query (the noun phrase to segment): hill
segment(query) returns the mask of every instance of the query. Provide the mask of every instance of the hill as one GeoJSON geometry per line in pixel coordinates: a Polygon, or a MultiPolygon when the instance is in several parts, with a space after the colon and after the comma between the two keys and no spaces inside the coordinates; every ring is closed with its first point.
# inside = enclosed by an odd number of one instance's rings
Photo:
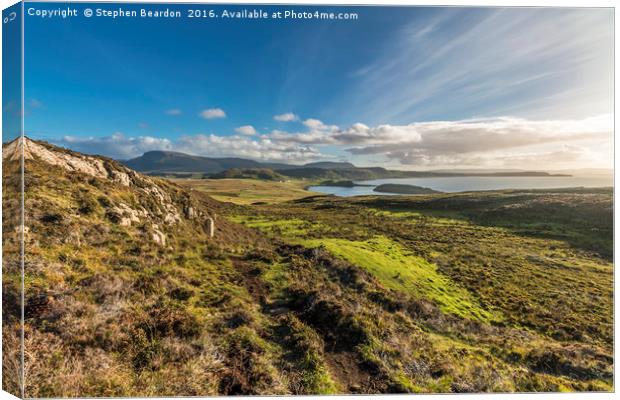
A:
{"type": "Polygon", "coordinates": [[[150,151],[137,158],[131,159],[123,162],[126,166],[140,172],[156,176],[165,176],[183,178],[193,177],[197,174],[204,176],[215,174],[231,169],[271,169],[282,175],[297,179],[316,180],[364,180],[394,178],[423,177],[499,176],[533,176],[537,177],[554,176],[570,176],[568,175],[552,175],[546,172],[534,171],[487,171],[483,170],[473,171],[408,171],[390,170],[380,167],[359,167],[347,162],[316,162],[299,165],[293,165],[278,163],[260,162],[252,160],[239,158],[213,158],[189,155],[184,153],[165,151],[150,151]]]}
{"type": "MultiPolygon", "coordinates": [[[[611,390],[613,379],[613,267],[611,257],[612,192],[580,190],[516,192],[488,192],[477,194],[368,197],[344,199],[322,196],[306,197],[282,204],[232,205],[163,179],[144,176],[111,159],[86,155],[28,139],[3,145],[3,365],[16,366],[19,359],[21,262],[19,256],[20,145],[25,152],[25,351],[27,397],[179,396],[510,391],[611,390]]],[[[3,369],[4,388],[15,393],[19,381],[12,368],[3,369]]]]}
{"type": "Polygon", "coordinates": [[[210,175],[209,178],[214,179],[256,179],[263,180],[282,181],[286,179],[286,177],[268,168],[246,169],[233,168],[214,174],[210,175]]]}
{"type": "MultiPolygon", "coordinates": [[[[356,168],[354,165],[348,162],[312,162],[298,167],[301,168],[311,168],[332,169],[347,169],[356,168]]],[[[274,169],[283,169],[290,168],[290,166],[281,166],[274,169]]]]}
{"type": "Polygon", "coordinates": [[[390,177],[404,177],[404,175],[395,171],[389,171],[382,168],[341,168],[333,169],[313,167],[302,167],[304,168],[284,169],[279,169],[277,172],[290,178],[312,180],[331,180],[335,181],[342,180],[365,180],[378,179],[390,177]]]}
{"type": "Polygon", "coordinates": [[[140,172],[192,172],[215,173],[234,168],[258,168],[262,165],[256,161],[238,158],[212,158],[188,155],[183,153],[166,151],[150,151],[137,158],[131,159],[123,162],[126,166],[140,172]]]}
{"type": "Polygon", "coordinates": [[[138,157],[121,162],[128,167],[140,172],[153,174],[178,173],[199,173],[210,174],[222,172],[229,169],[271,169],[275,170],[284,169],[310,168],[325,169],[338,169],[355,168],[351,163],[328,162],[316,162],[298,166],[278,163],[263,163],[252,160],[239,158],[215,158],[196,156],[178,152],[166,151],[149,151],[138,157]]]}
{"type": "MultiPolygon", "coordinates": [[[[210,340],[205,325],[215,329],[217,323],[208,321],[211,309],[221,316],[252,306],[252,301],[231,295],[240,288],[227,255],[261,240],[250,231],[221,217],[221,204],[200,193],[186,190],[165,180],[143,176],[111,159],[89,156],[26,139],[24,145],[25,160],[26,282],[25,294],[27,369],[26,397],[111,396],[218,393],[214,375],[227,361],[219,356],[221,349],[210,340]],[[228,295],[232,304],[215,306],[219,295],[224,300],[228,295]]],[[[3,262],[4,356],[5,366],[18,358],[20,295],[19,229],[19,213],[13,212],[19,198],[19,140],[3,146],[3,211],[4,253],[3,262]]],[[[4,387],[16,392],[17,377],[7,372],[4,377],[4,387]]]]}

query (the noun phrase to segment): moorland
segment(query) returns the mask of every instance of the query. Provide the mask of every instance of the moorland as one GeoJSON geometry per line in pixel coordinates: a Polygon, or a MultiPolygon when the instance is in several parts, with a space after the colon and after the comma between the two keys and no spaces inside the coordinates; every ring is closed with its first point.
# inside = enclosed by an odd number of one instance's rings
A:
{"type": "MultiPolygon", "coordinates": [[[[33,397],[158,396],[185,395],[586,391],[613,390],[613,193],[611,188],[499,191],[340,198],[306,191],[307,180],[266,178],[170,179],[145,176],[113,160],[83,154],[26,139],[25,324],[26,396],[33,397]]],[[[3,251],[3,355],[6,366],[18,358],[20,295],[18,213],[13,213],[19,188],[15,155],[18,142],[3,145],[3,251]]],[[[4,368],[4,387],[15,392],[18,384],[16,375],[4,368]]]]}

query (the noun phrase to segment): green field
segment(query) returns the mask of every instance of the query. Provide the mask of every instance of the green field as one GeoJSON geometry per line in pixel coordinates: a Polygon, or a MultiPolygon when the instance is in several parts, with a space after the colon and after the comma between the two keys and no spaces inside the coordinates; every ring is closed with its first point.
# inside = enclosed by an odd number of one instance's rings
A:
{"type": "Polygon", "coordinates": [[[267,203],[277,203],[284,202],[316,194],[312,192],[305,190],[305,187],[311,185],[309,181],[298,180],[276,181],[272,181],[253,179],[170,179],[174,182],[186,187],[203,192],[220,201],[238,204],[267,203]]]}

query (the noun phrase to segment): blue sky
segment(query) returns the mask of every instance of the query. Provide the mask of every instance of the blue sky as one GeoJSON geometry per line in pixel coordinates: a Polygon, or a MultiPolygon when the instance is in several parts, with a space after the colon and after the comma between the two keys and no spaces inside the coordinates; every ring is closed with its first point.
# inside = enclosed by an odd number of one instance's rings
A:
{"type": "Polygon", "coordinates": [[[19,38],[21,30],[21,19],[19,16],[19,7],[15,5],[2,11],[3,22],[6,18],[7,23],[3,23],[2,49],[3,55],[2,82],[3,114],[2,123],[3,141],[11,140],[18,136],[21,128],[21,44],[19,38]]]}
{"type": "MultiPolygon", "coordinates": [[[[233,156],[297,163],[322,159],[349,160],[361,165],[384,165],[412,169],[443,167],[603,167],[611,165],[613,94],[613,12],[608,9],[530,9],[379,7],[261,7],[268,12],[285,10],[355,12],[359,19],[347,21],[292,20],[162,19],[82,17],[83,8],[118,9],[119,5],[74,5],[80,16],[66,19],[26,16],[26,134],[85,152],[100,153],[117,158],[129,158],[153,149],[177,150],[207,156],[233,156]]],[[[131,5],[123,9],[164,8],[186,12],[187,5],[131,5]]],[[[64,8],[63,4],[28,3],[25,8],[64,8]]],[[[217,12],[257,7],[205,6],[217,12]]]]}

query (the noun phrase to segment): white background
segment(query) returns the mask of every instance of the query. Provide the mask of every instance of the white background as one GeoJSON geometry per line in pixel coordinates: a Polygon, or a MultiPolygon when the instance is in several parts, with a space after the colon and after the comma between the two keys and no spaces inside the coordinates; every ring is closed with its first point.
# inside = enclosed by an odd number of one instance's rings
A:
{"type": "MultiPolygon", "coordinates": [[[[358,0],[357,1],[345,0],[332,1],[328,0],[300,1],[282,1],[231,0],[227,1],[202,1],[206,4],[231,4],[235,3],[244,4],[321,4],[332,5],[336,4],[347,5],[373,4],[378,5],[429,5],[452,6],[545,6],[568,7],[615,7],[615,1],[592,0],[588,1],[570,0],[553,1],[549,0],[532,1],[528,0],[516,1],[510,0],[504,1],[494,0],[475,0],[471,1],[463,0],[440,1],[392,0],[386,2],[358,0]]],[[[415,398],[452,399],[464,398],[469,399],[479,398],[486,399],[539,399],[543,400],[552,399],[589,399],[594,400],[616,398],[615,393],[554,393],[552,394],[480,394],[458,395],[441,394],[433,395],[416,395],[415,398]]],[[[414,395],[387,395],[361,396],[356,397],[385,400],[389,399],[396,400],[410,398],[414,395]]],[[[2,10],[17,2],[16,0],[0,0],[2,10]]],[[[5,392],[0,392],[0,400],[15,399],[15,397],[5,392]]],[[[185,3],[180,0],[161,1],[155,0],[147,2],[154,3],[185,3]]],[[[325,396],[304,396],[304,399],[313,400],[322,400],[325,396]]],[[[615,176],[614,189],[614,199],[617,199],[618,178],[615,176]]],[[[336,400],[348,399],[352,396],[328,396],[336,400]]],[[[614,293],[618,293],[618,283],[614,274],[614,293]]],[[[619,246],[618,242],[614,241],[614,257],[618,252],[619,246]]],[[[291,400],[296,400],[300,397],[285,396],[280,398],[291,400]]],[[[614,154],[618,154],[618,143],[614,141],[614,154]]],[[[615,49],[617,51],[618,35],[615,31],[615,49]]],[[[614,233],[618,228],[618,221],[614,220],[614,233]]],[[[614,343],[618,343],[618,331],[615,330],[615,339],[614,343]]],[[[617,321],[617,304],[616,302],[614,320],[617,321]]],[[[617,388],[618,378],[616,374],[614,380],[617,388]]],[[[615,71],[617,76],[618,65],[615,64],[615,71]]],[[[617,104],[615,104],[615,115],[617,115],[617,104]]],[[[618,202],[614,201],[614,210],[618,202]]],[[[125,4],[133,1],[124,1],[125,4]]],[[[0,65],[2,57],[0,53],[0,65]]],[[[2,117],[0,112],[0,123],[2,117]]]]}

